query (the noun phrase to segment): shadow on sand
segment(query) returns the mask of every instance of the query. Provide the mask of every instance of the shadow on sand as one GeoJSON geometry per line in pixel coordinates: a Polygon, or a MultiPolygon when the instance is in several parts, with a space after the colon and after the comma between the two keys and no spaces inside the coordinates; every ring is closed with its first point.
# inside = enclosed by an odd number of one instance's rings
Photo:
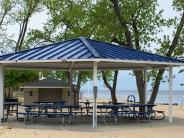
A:
{"type": "Polygon", "coordinates": [[[32,124],[25,125],[23,121],[18,121],[14,118],[16,117],[12,115],[7,122],[3,122],[2,125],[3,126],[9,128],[6,126],[10,126],[17,129],[34,129],[45,130],[64,131],[69,131],[88,132],[95,132],[114,131],[118,131],[122,129],[125,130],[132,129],[151,128],[160,128],[167,127],[184,126],[184,118],[178,118],[174,117],[173,119],[173,123],[172,124],[168,123],[168,117],[166,116],[167,117],[163,120],[150,120],[152,121],[141,120],[137,121],[133,120],[124,120],[120,118],[118,118],[118,123],[114,123],[114,122],[113,118],[108,118],[106,123],[104,124],[102,120],[102,118],[98,118],[98,128],[94,129],[92,127],[92,118],[91,116],[85,117],[74,117],[72,120],[72,122],[69,126],[68,124],[64,125],[61,123],[61,119],[59,118],[43,118],[40,120],[34,120],[36,121],[32,124]]]}

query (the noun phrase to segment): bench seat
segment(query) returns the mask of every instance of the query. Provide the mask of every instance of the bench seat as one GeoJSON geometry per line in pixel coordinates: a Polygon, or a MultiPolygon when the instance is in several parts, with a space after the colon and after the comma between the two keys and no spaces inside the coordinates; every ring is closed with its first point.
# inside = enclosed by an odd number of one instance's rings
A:
{"type": "Polygon", "coordinates": [[[49,112],[45,113],[35,112],[18,112],[17,115],[22,115],[24,116],[24,120],[25,124],[32,123],[34,118],[39,117],[57,117],[55,116],[60,117],[62,117],[62,122],[64,125],[64,118],[67,117],[69,118],[69,125],[71,121],[71,117],[73,114],[68,112],[62,113],[64,112],[49,112]]]}

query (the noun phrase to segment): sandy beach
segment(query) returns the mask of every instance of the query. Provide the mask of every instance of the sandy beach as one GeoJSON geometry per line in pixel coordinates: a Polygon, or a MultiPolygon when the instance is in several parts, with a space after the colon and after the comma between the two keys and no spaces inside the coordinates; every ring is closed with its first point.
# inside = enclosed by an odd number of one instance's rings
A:
{"type": "Polygon", "coordinates": [[[174,118],[172,125],[168,123],[167,112],[168,105],[160,105],[159,107],[158,105],[159,110],[164,110],[166,114],[166,118],[163,120],[155,120],[148,122],[120,122],[116,124],[112,123],[104,124],[99,124],[97,129],[92,129],[91,123],[80,123],[68,125],[63,126],[62,124],[48,123],[34,123],[30,125],[26,125],[22,122],[18,122],[14,120],[12,120],[8,122],[4,122],[0,128],[0,138],[100,138],[98,137],[105,138],[160,138],[174,138],[172,137],[179,138],[183,138],[184,134],[184,107],[181,111],[179,106],[173,106],[174,110],[173,114],[174,118]]]}

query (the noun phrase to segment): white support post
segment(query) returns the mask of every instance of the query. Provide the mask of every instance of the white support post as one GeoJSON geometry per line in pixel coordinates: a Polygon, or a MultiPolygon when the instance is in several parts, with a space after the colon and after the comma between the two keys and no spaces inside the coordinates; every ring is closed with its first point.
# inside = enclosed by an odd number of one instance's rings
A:
{"type": "Polygon", "coordinates": [[[72,78],[73,73],[72,66],[71,64],[69,67],[69,71],[70,79],[69,77],[70,81],[69,79],[70,83],[70,103],[72,106],[73,103],[73,99],[74,101],[73,96],[73,78],[72,80],[73,76],[72,78]]]}
{"type": "Polygon", "coordinates": [[[173,85],[172,78],[173,80],[172,75],[172,66],[169,66],[169,94],[168,92],[169,98],[169,123],[172,123],[173,119],[172,113],[173,111],[172,107],[173,99],[173,93],[172,89],[173,85]]]}
{"type": "Polygon", "coordinates": [[[96,128],[97,126],[97,106],[96,102],[97,96],[97,62],[94,62],[93,65],[93,128],[96,128]]]}
{"type": "Polygon", "coordinates": [[[4,80],[3,69],[1,65],[0,67],[0,123],[1,125],[1,120],[3,117],[3,107],[4,93],[4,80]]]}
{"type": "MultiPolygon", "coordinates": [[[[145,104],[147,104],[147,71],[148,70],[144,69],[144,83],[145,97],[145,104]]],[[[146,108],[146,110],[147,110],[147,109],[146,108]]]]}

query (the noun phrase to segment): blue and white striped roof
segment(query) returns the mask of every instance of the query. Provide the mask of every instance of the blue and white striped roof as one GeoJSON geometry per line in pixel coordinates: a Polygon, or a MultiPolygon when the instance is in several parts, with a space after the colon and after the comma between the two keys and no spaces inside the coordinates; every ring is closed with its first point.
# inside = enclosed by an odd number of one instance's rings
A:
{"type": "Polygon", "coordinates": [[[149,53],[140,51],[122,46],[94,40],[82,37],[74,39],[73,39],[60,42],[52,44],[34,48],[0,56],[0,63],[8,65],[8,63],[22,63],[31,62],[33,63],[38,62],[36,63],[42,62],[40,63],[46,62],[44,63],[53,62],[60,62],[64,61],[67,62],[86,62],[90,61],[107,62],[117,62],[141,64],[149,64],[149,65],[153,64],[158,66],[165,65],[183,65],[184,61],[179,60],[149,53]]]}

